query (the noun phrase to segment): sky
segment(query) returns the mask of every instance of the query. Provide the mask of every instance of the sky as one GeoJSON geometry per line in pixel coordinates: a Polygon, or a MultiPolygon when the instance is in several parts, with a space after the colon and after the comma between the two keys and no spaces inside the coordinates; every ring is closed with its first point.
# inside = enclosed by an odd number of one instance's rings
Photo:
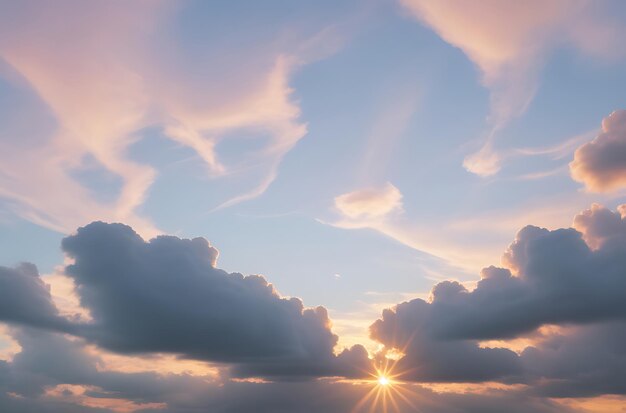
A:
{"type": "Polygon", "coordinates": [[[618,0],[466,1],[459,0],[221,1],[182,0],[90,1],[0,0],[0,410],[21,413],[351,412],[510,413],[618,413],[626,403],[626,45],[626,4],[618,0]]]}

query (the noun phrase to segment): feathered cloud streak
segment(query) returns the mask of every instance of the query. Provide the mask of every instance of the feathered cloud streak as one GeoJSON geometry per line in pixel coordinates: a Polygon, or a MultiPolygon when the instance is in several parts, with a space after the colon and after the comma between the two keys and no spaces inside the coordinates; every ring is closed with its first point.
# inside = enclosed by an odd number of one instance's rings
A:
{"type": "Polygon", "coordinates": [[[568,44],[583,52],[596,56],[612,58],[622,50],[616,42],[623,34],[623,28],[607,17],[609,13],[593,1],[535,0],[522,2],[491,0],[478,3],[453,0],[436,1],[420,0],[400,0],[401,4],[418,19],[433,29],[442,39],[463,51],[480,69],[483,82],[491,92],[489,131],[481,149],[465,158],[464,165],[467,170],[482,176],[494,175],[500,169],[502,157],[495,147],[496,134],[514,118],[521,115],[530,103],[537,88],[539,70],[546,55],[554,48],[568,44]]]}
{"type": "Polygon", "coordinates": [[[133,160],[128,153],[131,145],[146,136],[145,128],[159,127],[169,139],[193,149],[204,162],[209,176],[216,177],[247,170],[251,174],[248,189],[223,205],[228,205],[260,195],[274,179],[281,159],[306,133],[306,126],[299,121],[300,110],[290,97],[289,76],[301,60],[296,54],[294,45],[265,45],[260,38],[254,50],[233,49],[239,60],[222,59],[210,54],[222,52],[208,47],[213,38],[208,34],[197,34],[204,43],[191,51],[177,46],[176,39],[181,36],[175,22],[176,8],[171,2],[153,1],[125,2],[120,0],[91,5],[78,1],[64,1],[47,4],[25,1],[18,4],[3,3],[0,7],[0,58],[5,79],[14,83],[20,95],[31,95],[31,102],[18,113],[21,118],[27,111],[31,119],[25,124],[15,120],[0,137],[0,195],[15,203],[14,211],[29,220],[66,233],[79,225],[97,218],[128,222],[143,234],[153,237],[159,230],[137,212],[157,174],[154,167],[133,160]],[[102,201],[75,177],[75,172],[94,165],[119,179],[120,187],[112,201],[102,201]],[[219,154],[216,144],[243,132],[261,139],[235,163],[224,163],[219,154]],[[28,142],[17,137],[35,118],[41,118],[40,124],[49,126],[32,132],[28,142]]]}

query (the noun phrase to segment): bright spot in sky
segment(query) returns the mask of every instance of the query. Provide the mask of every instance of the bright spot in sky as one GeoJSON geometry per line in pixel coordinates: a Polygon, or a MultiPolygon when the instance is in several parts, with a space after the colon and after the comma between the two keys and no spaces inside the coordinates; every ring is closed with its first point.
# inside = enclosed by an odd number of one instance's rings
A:
{"type": "Polygon", "coordinates": [[[385,377],[384,376],[380,376],[378,379],[378,383],[383,386],[385,386],[389,384],[389,380],[385,377]]]}

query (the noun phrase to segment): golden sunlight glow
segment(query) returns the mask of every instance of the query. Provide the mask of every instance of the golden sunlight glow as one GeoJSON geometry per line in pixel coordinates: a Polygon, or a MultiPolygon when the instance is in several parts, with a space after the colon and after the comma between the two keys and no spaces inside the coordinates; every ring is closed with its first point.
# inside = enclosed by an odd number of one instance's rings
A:
{"type": "Polygon", "coordinates": [[[365,381],[374,385],[359,401],[352,410],[351,413],[401,413],[410,407],[412,411],[418,410],[414,402],[419,399],[418,395],[410,389],[410,385],[402,382],[400,378],[411,372],[407,370],[398,372],[397,365],[400,358],[390,358],[384,357],[374,372],[369,372],[372,379],[365,381]]]}

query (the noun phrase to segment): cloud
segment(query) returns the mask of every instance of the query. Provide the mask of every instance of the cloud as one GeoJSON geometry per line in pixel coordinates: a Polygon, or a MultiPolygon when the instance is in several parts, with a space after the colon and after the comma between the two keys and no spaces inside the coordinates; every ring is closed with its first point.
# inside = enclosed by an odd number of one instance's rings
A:
{"type": "Polygon", "coordinates": [[[325,307],[305,308],[299,298],[282,298],[270,283],[258,275],[244,276],[236,273],[230,274],[215,267],[219,253],[204,238],[182,239],[171,236],[160,236],[147,243],[127,225],[96,222],[79,229],[77,233],[63,240],[63,249],[74,263],[66,267],[66,274],[73,279],[81,304],[91,315],[90,321],[78,320],[72,322],[59,316],[47,287],[38,276],[33,265],[24,265],[16,270],[4,269],[0,272],[4,298],[0,311],[0,320],[72,333],[118,353],[168,353],[196,359],[230,363],[234,365],[232,374],[242,376],[258,375],[315,377],[340,375],[361,376],[369,367],[368,354],[362,346],[346,349],[337,356],[333,352],[339,338],[331,331],[331,322],[325,307]]]}
{"type": "Polygon", "coordinates": [[[612,321],[579,327],[561,334],[556,334],[538,345],[529,347],[521,353],[527,376],[534,384],[532,388],[528,389],[529,393],[543,397],[578,398],[612,394],[626,395],[626,382],[625,378],[626,358],[622,347],[626,341],[626,324],[622,321],[612,321]]]}
{"type": "Polygon", "coordinates": [[[200,7],[191,3],[174,7],[171,2],[135,2],[113,1],[98,5],[87,5],[79,1],[61,1],[50,7],[25,0],[17,5],[0,5],[0,74],[20,103],[0,133],[0,195],[18,216],[64,233],[95,219],[128,222],[145,236],[155,236],[160,230],[137,212],[159,172],[156,167],[135,160],[129,153],[133,144],[142,139],[153,139],[155,128],[171,140],[192,149],[204,163],[209,177],[225,179],[235,175],[245,182],[221,206],[228,206],[261,195],[275,179],[280,161],[306,133],[306,126],[300,119],[300,108],[293,99],[289,80],[292,74],[305,61],[298,56],[298,44],[303,36],[289,44],[268,39],[267,33],[255,37],[247,49],[226,33],[219,37],[224,43],[216,46],[210,33],[200,33],[212,24],[198,27],[197,40],[183,47],[177,43],[185,34],[178,19],[182,9],[200,7]],[[91,167],[117,183],[108,200],[100,199],[102,188],[93,189],[76,174],[91,167]],[[242,148],[236,160],[223,155],[220,144],[237,139],[242,148]]]}
{"type": "MultiPolygon", "coordinates": [[[[371,338],[383,344],[385,348],[398,350],[404,355],[394,370],[404,380],[411,380],[423,382],[477,382],[498,380],[522,374],[517,355],[513,351],[506,349],[479,348],[477,342],[441,340],[431,330],[435,322],[430,319],[435,317],[430,304],[423,300],[418,299],[399,304],[392,310],[384,310],[381,318],[370,326],[371,338]]],[[[447,288],[459,288],[460,284],[440,284],[436,287],[440,290],[447,288]]]]}
{"type": "Polygon", "coordinates": [[[583,238],[590,248],[597,250],[601,248],[620,248],[626,242],[626,205],[622,205],[618,207],[618,211],[615,213],[605,208],[598,204],[594,204],[588,209],[583,211],[575,217],[573,225],[578,231],[582,233],[583,238]]]}
{"type": "Polygon", "coordinates": [[[334,354],[339,337],[332,332],[332,323],[325,307],[305,308],[299,298],[283,298],[263,276],[231,274],[216,268],[218,253],[204,238],[182,239],[172,236],[160,236],[147,242],[126,225],[94,222],[63,240],[63,249],[73,263],[66,267],[65,274],[72,279],[82,308],[89,312],[90,317],[65,318],[59,314],[48,285],[42,281],[34,265],[26,263],[15,269],[0,267],[0,320],[12,324],[68,333],[119,354],[171,354],[179,357],[230,364],[231,377],[271,376],[275,378],[296,376],[303,378],[329,376],[362,377],[371,367],[367,352],[361,344],[334,354]]]}
{"type": "Polygon", "coordinates": [[[148,98],[141,78],[132,65],[145,54],[131,51],[144,45],[147,34],[159,18],[162,7],[161,3],[136,3],[127,8],[120,3],[111,3],[105,7],[90,7],[78,2],[63,2],[49,8],[23,1],[18,7],[2,13],[0,56],[21,81],[24,91],[30,91],[40,99],[33,118],[46,106],[55,121],[53,127],[37,132],[38,145],[17,145],[13,136],[2,136],[2,143],[8,156],[2,157],[5,170],[0,193],[20,206],[15,210],[23,217],[53,229],[68,232],[91,215],[115,217],[132,223],[148,233],[155,234],[154,226],[134,215],[134,208],[142,202],[156,172],[151,167],[131,161],[125,153],[128,145],[137,139],[131,135],[146,124],[148,98]],[[90,154],[104,169],[122,178],[122,187],[113,205],[103,205],[94,198],[85,187],[71,177],[70,171],[81,166],[81,161],[90,154]],[[135,24],[141,18],[145,25],[135,24]]]}
{"type": "MultiPolygon", "coordinates": [[[[354,409],[372,388],[372,383],[336,381],[332,379],[312,381],[270,382],[221,380],[209,377],[196,377],[183,374],[123,373],[107,371],[98,368],[99,358],[87,353],[81,341],[71,340],[60,334],[20,328],[12,330],[12,334],[22,344],[22,351],[13,362],[0,362],[0,408],[4,411],[23,413],[34,411],[48,413],[74,412],[89,413],[119,413],[136,411],[176,413],[188,413],[196,411],[209,411],[219,413],[255,411],[259,412],[294,411],[301,413],[327,412],[368,411],[371,407],[366,404],[360,409],[354,409]]],[[[569,413],[574,411],[547,399],[527,396],[519,392],[508,392],[486,389],[480,393],[455,394],[446,392],[437,393],[416,385],[408,385],[402,390],[404,398],[396,397],[394,403],[404,412],[438,413],[456,411],[478,413],[502,411],[505,405],[508,411],[523,413],[530,411],[541,413],[569,413]]]]}
{"type": "Polygon", "coordinates": [[[201,387],[205,390],[217,385],[212,377],[193,377],[187,374],[123,373],[101,370],[99,357],[86,351],[83,341],[69,338],[61,334],[27,328],[13,328],[12,336],[20,343],[22,350],[12,361],[0,366],[0,406],[16,406],[7,411],[37,411],[120,412],[133,411],[143,408],[152,408],[161,409],[166,406],[165,401],[175,402],[175,395],[182,397],[198,397],[193,395],[201,387]]]}
{"type": "Polygon", "coordinates": [[[569,165],[572,178],[577,181],[583,183],[588,190],[595,192],[609,192],[626,187],[626,110],[616,110],[602,120],[602,132],[590,142],[579,147],[575,152],[573,161],[569,165]]]}
{"type": "Polygon", "coordinates": [[[489,122],[489,132],[481,149],[465,158],[464,165],[467,170],[482,176],[492,175],[498,172],[503,158],[494,146],[498,132],[514,118],[523,114],[530,103],[537,89],[538,75],[546,54],[554,48],[565,45],[571,45],[583,52],[602,57],[614,57],[617,50],[621,50],[615,43],[623,29],[608,18],[609,12],[600,8],[593,2],[560,0],[519,2],[511,1],[484,1],[477,4],[453,0],[432,2],[425,0],[400,0],[401,4],[414,16],[435,31],[442,39],[464,52],[480,69],[482,80],[491,93],[489,122]]]}
{"type": "MultiPolygon", "coordinates": [[[[65,270],[74,281],[81,305],[90,311],[91,321],[63,319],[71,328],[60,327],[52,296],[31,265],[0,271],[0,319],[13,325],[8,331],[21,350],[9,361],[0,361],[0,409],[18,412],[126,412],[144,409],[172,413],[198,411],[319,411],[338,412],[353,411],[373,385],[363,380],[371,366],[364,348],[358,345],[335,356],[333,350],[338,338],[331,332],[331,322],[324,307],[307,308],[296,298],[282,298],[263,277],[229,274],[216,268],[218,253],[206,240],[161,236],[146,242],[127,225],[95,222],[63,240],[63,249],[73,261],[65,270]],[[214,362],[213,368],[188,373],[158,369],[146,371],[145,359],[133,369],[113,369],[93,343],[120,354],[131,364],[133,357],[159,357],[162,353],[214,362]],[[327,376],[353,377],[355,382],[327,376]]],[[[626,322],[624,276],[626,217],[597,205],[575,217],[574,228],[551,231],[535,227],[523,228],[505,254],[505,268],[488,267],[473,292],[450,280],[434,286],[431,300],[412,300],[387,311],[371,326],[371,336],[385,346],[375,361],[397,349],[404,355],[396,364],[406,399],[398,398],[401,411],[440,412],[457,411],[471,412],[500,411],[507,405],[512,412],[582,412],[561,399],[626,393],[624,384],[626,322]],[[413,382],[491,382],[464,393],[430,390],[413,382]],[[528,338],[532,344],[517,352],[506,347],[507,338],[528,338]],[[502,347],[486,346],[483,338],[501,339],[502,347]],[[559,327],[538,335],[537,328],[550,324],[559,327]]]]}
{"type": "Polygon", "coordinates": [[[624,393],[626,388],[614,382],[625,382],[624,370],[615,368],[626,363],[626,355],[618,349],[626,327],[626,278],[623,270],[626,266],[626,218],[597,204],[574,218],[574,228],[549,230],[532,226],[524,227],[502,257],[505,268],[491,267],[485,268],[475,289],[471,291],[457,282],[443,281],[433,288],[430,300],[415,299],[384,311],[381,318],[370,327],[371,337],[382,343],[389,350],[394,349],[406,354],[398,363],[398,371],[404,371],[407,379],[419,381],[475,381],[496,380],[506,383],[519,382],[533,385],[534,391],[560,397],[584,394],[624,393]],[[506,340],[533,336],[540,327],[550,324],[572,329],[554,335],[526,349],[519,355],[506,348],[494,348],[480,345],[483,340],[506,340]],[[585,384],[589,384],[588,391],[576,390],[585,384]],[[583,365],[577,360],[595,360],[583,365]]]}
{"type": "Polygon", "coordinates": [[[371,187],[357,190],[340,195],[335,198],[335,206],[342,214],[351,219],[370,219],[381,218],[394,211],[402,210],[402,195],[398,188],[388,182],[383,187],[371,187]]]}
{"type": "MultiPolygon", "coordinates": [[[[504,247],[510,240],[513,233],[529,223],[551,229],[571,225],[571,218],[593,201],[588,193],[576,192],[574,196],[559,194],[519,204],[513,209],[486,208],[481,211],[466,212],[462,209],[453,214],[440,217],[424,216],[419,219],[412,218],[403,213],[390,213],[379,218],[372,218],[365,216],[350,218],[344,214],[336,217],[337,207],[330,209],[334,216],[317,219],[321,223],[348,230],[371,229],[402,244],[419,252],[426,259],[441,266],[447,266],[450,275],[466,280],[473,278],[485,265],[499,261],[504,247]]],[[[555,154],[560,158],[563,154],[560,149],[549,148],[533,149],[534,151],[555,154]]]]}
{"type": "Polygon", "coordinates": [[[69,329],[70,323],[64,318],[60,316],[51,296],[49,289],[39,276],[37,269],[33,264],[24,263],[15,268],[0,267],[0,321],[64,330],[69,329]]]}

